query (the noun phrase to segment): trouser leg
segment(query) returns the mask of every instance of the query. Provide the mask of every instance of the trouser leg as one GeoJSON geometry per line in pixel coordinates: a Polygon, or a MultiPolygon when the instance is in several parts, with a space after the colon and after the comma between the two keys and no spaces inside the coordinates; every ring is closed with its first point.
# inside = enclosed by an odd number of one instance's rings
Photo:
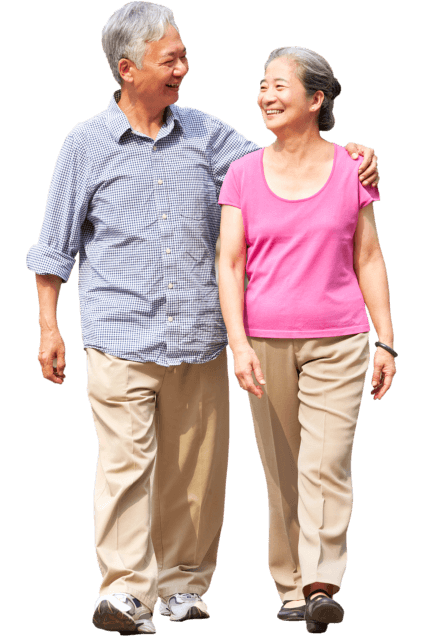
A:
{"type": "Polygon", "coordinates": [[[352,497],[350,467],[353,438],[369,356],[367,333],[337,338],[302,339],[272,339],[248,338],[259,358],[266,378],[265,393],[260,400],[249,394],[258,445],[266,476],[270,503],[270,538],[269,542],[270,568],[282,600],[303,598],[302,587],[316,581],[331,583],[339,588],[346,564],[346,533],[351,513],[352,497]],[[298,484],[292,483],[296,477],[298,484]]]}
{"type": "Polygon", "coordinates": [[[159,569],[158,595],[165,597],[177,592],[189,592],[203,594],[208,588],[216,565],[217,549],[223,521],[225,486],[227,468],[229,431],[228,379],[226,349],[215,360],[202,364],[182,364],[168,369],[158,396],[156,421],[158,448],[154,479],[152,517],[152,536],[159,569]]]}
{"type": "Polygon", "coordinates": [[[301,575],[298,552],[299,526],[297,509],[298,505],[298,479],[297,464],[300,442],[300,425],[298,419],[298,376],[292,340],[285,339],[248,338],[260,361],[265,378],[264,394],[260,399],[249,393],[249,397],[257,442],[266,478],[268,492],[270,516],[269,539],[269,566],[281,600],[298,599],[303,598],[301,575]]]}
{"type": "Polygon", "coordinates": [[[95,532],[97,556],[103,578],[100,594],[116,592],[129,592],[152,610],[157,599],[157,566],[150,533],[150,479],[156,454],[156,438],[154,420],[156,393],[160,388],[166,368],[152,363],[140,363],[120,359],[89,347],[87,351],[88,363],[88,390],[99,441],[99,456],[95,489],[95,532]]]}
{"type": "Polygon", "coordinates": [[[299,384],[301,439],[298,463],[299,479],[299,519],[300,523],[299,552],[303,587],[316,581],[330,583],[340,588],[347,558],[346,535],[352,507],[351,456],[354,435],[369,357],[368,333],[344,337],[296,340],[296,356],[300,369],[299,384]]]}

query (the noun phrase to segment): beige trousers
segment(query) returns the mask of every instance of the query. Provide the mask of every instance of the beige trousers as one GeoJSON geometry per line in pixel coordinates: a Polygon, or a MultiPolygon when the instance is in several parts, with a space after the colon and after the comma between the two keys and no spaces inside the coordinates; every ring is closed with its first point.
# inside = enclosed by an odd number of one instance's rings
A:
{"type": "Polygon", "coordinates": [[[95,534],[97,555],[103,579],[99,594],[127,591],[153,610],[158,595],[162,597],[178,592],[204,593],[208,589],[216,564],[217,551],[223,517],[229,434],[228,382],[226,349],[211,362],[164,367],[153,362],[141,363],[117,358],[89,347],[87,351],[88,365],[88,391],[99,441],[99,456],[95,488],[95,534]]]}
{"type": "Polygon", "coordinates": [[[270,508],[269,566],[281,599],[303,599],[303,586],[315,582],[330,583],[340,588],[346,565],[346,534],[352,507],[351,456],[354,435],[369,357],[368,333],[361,333],[357,335],[311,339],[282,339],[248,338],[260,361],[265,378],[264,393],[261,399],[249,393],[256,437],[266,477],[270,508]]]}

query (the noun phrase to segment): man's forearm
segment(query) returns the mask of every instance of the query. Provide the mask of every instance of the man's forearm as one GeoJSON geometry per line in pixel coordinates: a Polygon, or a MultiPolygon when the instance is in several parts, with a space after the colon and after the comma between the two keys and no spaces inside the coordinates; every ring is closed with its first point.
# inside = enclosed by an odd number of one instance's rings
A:
{"type": "Polygon", "coordinates": [[[56,312],[59,293],[61,288],[62,280],[59,276],[49,274],[45,275],[36,274],[36,281],[38,293],[40,309],[39,319],[40,323],[40,328],[43,330],[54,330],[58,329],[56,312]]]}

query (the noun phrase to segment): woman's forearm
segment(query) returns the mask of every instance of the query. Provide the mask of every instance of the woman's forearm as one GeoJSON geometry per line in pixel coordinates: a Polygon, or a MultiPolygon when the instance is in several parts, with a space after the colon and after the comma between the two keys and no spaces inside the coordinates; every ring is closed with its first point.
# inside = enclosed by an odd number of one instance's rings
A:
{"type": "Polygon", "coordinates": [[[383,256],[379,248],[373,255],[363,262],[360,261],[355,264],[355,270],[361,291],[368,309],[379,340],[393,348],[393,329],[390,311],[389,290],[386,270],[383,256]]]}
{"type": "Polygon", "coordinates": [[[233,266],[221,262],[219,272],[219,294],[222,312],[225,324],[227,329],[230,347],[233,351],[248,345],[243,321],[244,301],[244,282],[245,268],[240,266],[240,264],[233,266]]]}

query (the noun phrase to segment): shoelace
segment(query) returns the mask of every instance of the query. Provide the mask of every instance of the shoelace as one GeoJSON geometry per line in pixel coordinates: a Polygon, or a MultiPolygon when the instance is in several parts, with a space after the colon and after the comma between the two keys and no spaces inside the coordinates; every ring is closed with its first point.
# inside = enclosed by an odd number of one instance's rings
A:
{"type": "Polygon", "coordinates": [[[195,599],[194,598],[198,599],[200,598],[198,594],[192,593],[176,593],[178,594],[174,594],[172,598],[175,598],[177,603],[179,604],[184,603],[185,600],[195,599]]]}

